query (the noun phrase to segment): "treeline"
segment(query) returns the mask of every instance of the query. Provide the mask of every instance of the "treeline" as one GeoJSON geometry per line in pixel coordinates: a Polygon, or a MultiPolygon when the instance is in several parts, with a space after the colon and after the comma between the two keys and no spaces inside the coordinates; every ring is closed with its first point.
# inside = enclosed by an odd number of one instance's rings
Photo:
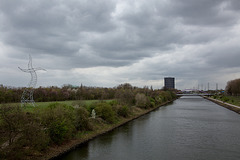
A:
{"type": "MultiPolygon", "coordinates": [[[[83,100],[102,99],[110,99],[114,98],[114,95],[116,91],[116,88],[103,88],[95,87],[79,86],[65,85],[62,87],[53,86],[49,87],[43,87],[35,88],[34,91],[34,100],[37,102],[57,101],[72,100],[80,100],[85,99],[83,100]]],[[[11,87],[0,85],[0,103],[20,102],[21,100],[21,96],[23,92],[26,88],[19,88],[11,87]]]]}
{"type": "MultiPolygon", "coordinates": [[[[53,86],[49,87],[41,87],[34,89],[34,100],[37,102],[60,101],[71,100],[100,100],[113,99],[115,96],[116,92],[117,92],[122,89],[130,89],[134,92],[149,93],[154,90],[148,87],[140,88],[132,86],[131,84],[125,83],[113,88],[90,87],[85,86],[81,85],[82,86],[65,85],[62,87],[53,86]]],[[[26,88],[19,88],[11,87],[0,85],[0,103],[20,102],[21,100],[21,96],[23,92],[26,88]]]]}
{"type": "Polygon", "coordinates": [[[227,85],[225,90],[227,94],[235,96],[239,96],[240,94],[240,79],[236,79],[234,80],[228,81],[227,85]]]}
{"type": "Polygon", "coordinates": [[[81,138],[82,135],[87,136],[90,130],[93,133],[98,133],[105,128],[115,124],[119,124],[124,119],[138,115],[145,111],[155,107],[166,102],[171,101],[176,98],[176,94],[170,91],[154,90],[145,88],[143,89],[135,88],[128,84],[124,84],[116,87],[114,97],[117,99],[109,101],[101,101],[88,105],[83,103],[83,101],[74,101],[72,105],[68,105],[59,103],[51,103],[49,106],[41,108],[42,107],[35,108],[31,111],[26,111],[24,107],[14,106],[8,103],[0,105],[0,159],[32,159],[44,156],[49,147],[63,144],[68,142],[69,140],[81,138]]]}

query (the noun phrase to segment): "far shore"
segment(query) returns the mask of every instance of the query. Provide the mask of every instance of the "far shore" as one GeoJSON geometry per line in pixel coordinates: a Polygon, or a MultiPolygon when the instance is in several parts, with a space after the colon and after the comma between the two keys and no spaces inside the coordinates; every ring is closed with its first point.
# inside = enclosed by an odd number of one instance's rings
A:
{"type": "Polygon", "coordinates": [[[219,105],[224,107],[237,113],[240,114],[240,106],[237,106],[223,101],[212,98],[211,97],[203,96],[203,98],[207,99],[219,105]]]}

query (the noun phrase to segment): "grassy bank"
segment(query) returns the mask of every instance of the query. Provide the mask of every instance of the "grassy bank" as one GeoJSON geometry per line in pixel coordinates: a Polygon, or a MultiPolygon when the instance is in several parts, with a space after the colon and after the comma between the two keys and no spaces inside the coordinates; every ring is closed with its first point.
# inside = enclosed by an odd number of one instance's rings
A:
{"type": "Polygon", "coordinates": [[[175,99],[176,95],[169,91],[163,91],[153,92],[150,96],[143,93],[131,93],[131,90],[122,90],[122,91],[117,100],[101,101],[66,101],[58,103],[37,103],[37,107],[26,106],[26,107],[15,106],[11,104],[5,104],[0,106],[0,159],[49,159],[57,156],[99,135],[109,131],[125,123],[151,111],[175,99]]]}
{"type": "Polygon", "coordinates": [[[39,159],[40,160],[46,160],[50,159],[54,160],[59,158],[58,157],[68,152],[82,144],[89,141],[90,140],[110,131],[125,124],[126,123],[142,116],[154,110],[171,102],[171,101],[167,102],[166,102],[156,107],[148,109],[135,109],[134,113],[130,116],[126,118],[122,117],[119,120],[116,124],[102,124],[101,128],[96,129],[98,130],[83,133],[79,133],[76,139],[72,140],[69,142],[60,146],[54,147],[49,148],[49,152],[39,159]]]}
{"type": "Polygon", "coordinates": [[[215,96],[211,96],[211,98],[217,99],[222,101],[225,102],[238,106],[240,106],[240,96],[236,96],[222,95],[213,95],[215,96]]]}
{"type": "Polygon", "coordinates": [[[240,108],[237,107],[240,107],[240,97],[232,96],[218,95],[214,95],[216,96],[206,97],[205,95],[204,99],[205,98],[226,108],[240,114],[240,108]]]}

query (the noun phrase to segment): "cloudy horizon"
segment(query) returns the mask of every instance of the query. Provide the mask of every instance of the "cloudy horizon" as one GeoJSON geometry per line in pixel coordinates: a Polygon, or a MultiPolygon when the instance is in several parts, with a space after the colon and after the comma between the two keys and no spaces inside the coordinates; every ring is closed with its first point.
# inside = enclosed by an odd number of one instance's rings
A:
{"type": "Polygon", "coordinates": [[[240,77],[240,45],[240,0],[203,0],[199,1],[189,0],[130,0],[71,0],[67,1],[59,0],[46,1],[42,0],[29,1],[25,0],[14,1],[0,0],[0,55],[1,59],[0,68],[0,84],[8,86],[25,87],[30,79],[30,74],[21,72],[17,67],[27,68],[29,54],[31,54],[34,67],[42,67],[48,71],[37,71],[38,77],[37,86],[61,86],[65,84],[105,87],[114,87],[120,84],[127,83],[140,87],[151,86],[156,89],[163,87],[163,77],[176,77],[176,89],[191,89],[199,87],[205,90],[209,82],[210,89],[216,89],[216,83],[219,89],[224,89],[227,82],[240,77]]]}

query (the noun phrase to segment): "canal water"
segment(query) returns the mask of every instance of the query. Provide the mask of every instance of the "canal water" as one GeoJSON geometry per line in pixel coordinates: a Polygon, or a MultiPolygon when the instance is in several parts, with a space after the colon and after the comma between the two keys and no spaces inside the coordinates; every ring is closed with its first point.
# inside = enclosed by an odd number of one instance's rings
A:
{"type": "Polygon", "coordinates": [[[240,160],[240,115],[203,98],[198,96],[183,96],[169,105],[161,107],[154,111],[110,132],[84,144],[60,158],[62,160],[240,160]]]}

